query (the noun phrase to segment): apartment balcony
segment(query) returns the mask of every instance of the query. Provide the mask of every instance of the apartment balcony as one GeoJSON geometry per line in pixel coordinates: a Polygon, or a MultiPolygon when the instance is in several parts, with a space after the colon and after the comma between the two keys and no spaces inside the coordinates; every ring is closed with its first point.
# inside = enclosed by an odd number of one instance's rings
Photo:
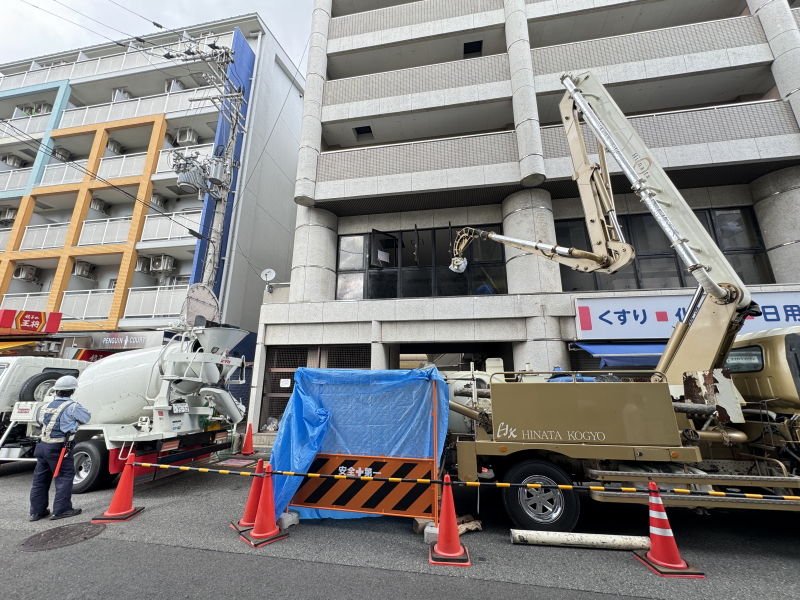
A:
{"type": "MultiPolygon", "coordinates": [[[[117,74],[126,71],[141,69],[162,69],[175,66],[175,61],[163,57],[170,50],[180,50],[184,47],[185,41],[159,46],[150,46],[142,50],[137,50],[101,57],[91,58],[77,62],[56,65],[3,76],[0,80],[0,91],[8,90],[66,79],[72,80],[91,77],[117,74]]],[[[233,33],[215,35],[193,41],[203,44],[214,42],[218,45],[231,47],[233,33]]],[[[181,63],[187,65],[192,63],[181,63]]]]}
{"type": "Polygon", "coordinates": [[[189,286],[162,286],[156,287],[130,288],[124,318],[154,318],[179,316],[189,286]]]}
{"type": "Polygon", "coordinates": [[[41,182],[40,181],[39,186],[49,186],[76,183],[82,182],[85,175],[84,170],[89,162],[86,160],[78,160],[67,163],[59,162],[47,165],[44,170],[41,182]]]}
{"type": "Polygon", "coordinates": [[[199,230],[202,210],[190,211],[161,214],[150,214],[146,216],[141,241],[146,242],[196,239],[187,231],[190,229],[199,230]]]}
{"type": "Polygon", "coordinates": [[[45,311],[48,302],[49,292],[38,292],[34,293],[19,293],[5,294],[0,305],[0,309],[24,310],[35,311],[45,311]]]}
{"type": "Polygon", "coordinates": [[[42,225],[27,226],[23,235],[19,250],[39,250],[44,249],[63,248],[65,241],[67,232],[70,224],[68,223],[57,223],[42,225]]]}
{"type": "Polygon", "coordinates": [[[5,122],[0,122],[0,143],[13,140],[17,142],[20,137],[25,138],[25,134],[35,137],[46,130],[51,114],[46,114],[36,115],[13,119],[9,119],[5,122]]]}
{"type": "MultiPolygon", "coordinates": [[[[630,123],[653,153],[654,158],[665,168],[696,167],[800,158],[800,129],[789,104],[784,101],[762,101],[758,102],[682,111],[677,111],[629,117],[630,123]]],[[[552,126],[541,129],[547,179],[571,179],[574,170],[562,126],[552,126]]],[[[598,146],[588,127],[583,127],[585,141],[590,153],[598,146]]],[[[609,156],[609,169],[611,173],[622,172],[609,156]]]]}
{"type": "Polygon", "coordinates": [[[559,78],[563,72],[591,69],[601,82],[609,86],[616,101],[626,113],[725,102],[741,96],[764,94],[774,86],[770,70],[773,56],[761,25],[756,17],[746,16],[547,47],[533,48],[531,52],[541,122],[560,121],[558,105],[564,91],[559,78]]]}
{"type": "Polygon", "coordinates": [[[114,218],[84,221],[82,227],[78,245],[84,246],[126,243],[132,220],[130,216],[114,218]]]}
{"type": "Polygon", "coordinates": [[[78,320],[107,319],[110,314],[114,291],[113,289],[103,289],[101,290],[89,290],[67,291],[64,292],[61,304],[60,311],[63,315],[63,320],[78,320]]]}
{"type": "MultiPolygon", "coordinates": [[[[328,201],[351,198],[398,195],[420,192],[452,190],[477,187],[519,185],[520,178],[516,134],[512,130],[493,133],[321,153],[318,165],[316,201],[323,209],[328,201]]],[[[382,212],[373,208],[364,212],[382,212]]],[[[341,216],[345,213],[335,210],[341,216]]]]}
{"type": "Polygon", "coordinates": [[[32,169],[30,168],[26,168],[22,169],[15,169],[3,171],[0,171],[0,192],[14,190],[23,189],[27,187],[32,169]]]}
{"type": "Polygon", "coordinates": [[[200,160],[210,157],[213,153],[214,147],[214,143],[204,144],[179,148],[170,148],[161,150],[159,156],[156,171],[157,174],[168,173],[174,173],[170,163],[170,156],[174,150],[180,149],[186,152],[197,152],[200,160]]]}
{"type": "Polygon", "coordinates": [[[0,252],[3,252],[8,244],[8,243],[12,229],[10,228],[4,228],[0,230],[0,252]]]}
{"type": "Polygon", "coordinates": [[[147,158],[147,152],[102,158],[97,171],[98,178],[109,179],[142,176],[147,158]]]}
{"type": "Polygon", "coordinates": [[[183,91],[162,94],[123,101],[64,110],[60,121],[59,128],[66,128],[107,122],[137,117],[191,110],[198,113],[204,109],[217,110],[209,99],[200,101],[195,99],[207,98],[215,93],[214,87],[202,87],[183,91]]]}

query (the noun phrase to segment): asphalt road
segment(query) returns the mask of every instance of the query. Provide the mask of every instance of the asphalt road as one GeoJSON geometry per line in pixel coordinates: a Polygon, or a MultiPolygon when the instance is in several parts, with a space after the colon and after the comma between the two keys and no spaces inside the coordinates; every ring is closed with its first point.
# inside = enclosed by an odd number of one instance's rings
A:
{"type": "MultiPolygon", "coordinates": [[[[481,491],[481,512],[477,515],[475,489],[455,488],[457,513],[474,515],[484,522],[484,531],[466,534],[462,539],[474,559],[471,569],[429,566],[422,536],[414,535],[407,519],[388,517],[347,520],[305,520],[292,529],[288,539],[254,550],[239,540],[227,523],[240,518],[251,480],[245,478],[185,472],[136,488],[134,504],[147,509],[130,522],[110,524],[101,535],[71,547],[27,554],[16,549],[22,540],[45,529],[90,519],[107,509],[113,489],[74,497],[74,504],[85,512],[74,520],[27,522],[31,465],[0,465],[0,548],[4,558],[0,572],[1,597],[18,599],[125,598],[246,598],[257,597],[331,599],[347,598],[414,599],[463,598],[577,600],[605,600],[613,597],[693,600],[786,599],[800,597],[799,558],[796,540],[800,518],[796,513],[720,511],[704,517],[684,509],[670,509],[670,519],[684,559],[706,570],[707,580],[670,580],[657,577],[626,552],[511,545],[508,532],[511,525],[503,513],[495,490],[481,491]]],[[[577,531],[646,535],[648,524],[646,507],[600,504],[586,501],[577,531]]]]}

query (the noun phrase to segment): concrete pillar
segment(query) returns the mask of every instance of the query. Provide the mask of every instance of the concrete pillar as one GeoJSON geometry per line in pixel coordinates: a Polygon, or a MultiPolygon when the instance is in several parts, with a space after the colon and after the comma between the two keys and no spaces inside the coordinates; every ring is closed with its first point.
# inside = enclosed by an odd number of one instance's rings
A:
{"type": "Polygon", "coordinates": [[[314,206],[318,158],[320,153],[322,134],[321,114],[324,86],[327,76],[327,49],[328,31],[331,14],[332,0],[314,0],[314,7],[312,15],[312,31],[309,42],[307,69],[303,108],[303,113],[295,192],[295,202],[303,206],[314,206]]]}
{"type": "Polygon", "coordinates": [[[338,232],[338,217],[327,210],[298,206],[294,242],[290,294],[289,302],[310,302],[331,301],[335,300],[338,232]]]}
{"type": "Polygon", "coordinates": [[[787,0],[746,0],[751,13],[757,16],[764,30],[774,58],[771,68],[778,90],[782,98],[786,98],[792,107],[796,119],[800,122],[800,29],[787,0]]]}
{"type": "Polygon", "coordinates": [[[752,182],[750,186],[755,204],[755,211],[759,225],[768,253],[769,260],[777,283],[800,283],[800,272],[797,267],[800,262],[800,165],[779,170],[759,178],[752,182]]]}
{"type": "Polygon", "coordinates": [[[515,370],[521,370],[525,368],[525,364],[529,363],[533,371],[551,371],[555,366],[559,366],[565,370],[570,370],[570,362],[567,347],[567,343],[561,340],[560,322],[558,317],[548,316],[532,317],[526,319],[527,340],[522,342],[514,342],[512,346],[515,370]]]}
{"type": "Polygon", "coordinates": [[[511,74],[513,115],[518,147],[521,178],[521,184],[527,187],[532,187],[541,183],[545,178],[544,162],[537,105],[525,0],[505,0],[505,36],[511,74]]]}
{"type": "MultiPolygon", "coordinates": [[[[555,243],[555,232],[551,198],[549,192],[541,189],[527,189],[515,193],[507,197],[502,203],[503,225],[503,235],[533,242],[540,241],[551,244],[555,243]]],[[[561,291],[560,271],[558,264],[539,256],[506,246],[506,267],[509,294],[517,294],[561,291]]]]}
{"type": "Polygon", "coordinates": [[[252,371],[250,394],[247,415],[247,424],[252,425],[253,430],[257,432],[259,428],[266,362],[266,357],[267,349],[264,343],[267,325],[263,324],[259,324],[253,360],[252,371]]]}

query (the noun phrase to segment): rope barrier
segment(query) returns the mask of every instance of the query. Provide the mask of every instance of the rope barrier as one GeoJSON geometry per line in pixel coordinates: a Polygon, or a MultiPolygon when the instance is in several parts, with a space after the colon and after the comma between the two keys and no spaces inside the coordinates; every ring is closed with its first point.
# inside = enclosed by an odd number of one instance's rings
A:
{"type": "MultiPolygon", "coordinates": [[[[282,471],[272,471],[272,476],[276,475],[343,480],[440,485],[467,487],[524,488],[533,489],[556,489],[564,491],[597,491],[623,493],[638,493],[647,494],[649,490],[632,487],[620,487],[542,484],[534,483],[474,482],[452,481],[448,482],[432,479],[409,479],[388,477],[362,476],[339,474],[329,474],[282,471]]],[[[722,497],[746,499],[800,501],[800,496],[759,494],[734,492],[700,491],[677,488],[669,489],[659,488],[659,492],[698,497],[722,497]]],[[[194,471],[206,473],[231,474],[246,476],[262,477],[266,475],[247,471],[236,471],[134,462],[132,465],[151,468],[172,469],[184,471],[194,471]]]]}

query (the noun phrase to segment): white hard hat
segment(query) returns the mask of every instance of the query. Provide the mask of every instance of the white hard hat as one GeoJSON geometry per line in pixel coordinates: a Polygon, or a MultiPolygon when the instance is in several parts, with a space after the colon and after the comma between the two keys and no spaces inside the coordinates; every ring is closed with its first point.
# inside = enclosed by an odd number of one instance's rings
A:
{"type": "Polygon", "coordinates": [[[75,390],[78,385],[78,380],[74,376],[66,375],[68,376],[63,376],[57,380],[53,387],[53,389],[57,391],[66,390],[75,390]]]}

